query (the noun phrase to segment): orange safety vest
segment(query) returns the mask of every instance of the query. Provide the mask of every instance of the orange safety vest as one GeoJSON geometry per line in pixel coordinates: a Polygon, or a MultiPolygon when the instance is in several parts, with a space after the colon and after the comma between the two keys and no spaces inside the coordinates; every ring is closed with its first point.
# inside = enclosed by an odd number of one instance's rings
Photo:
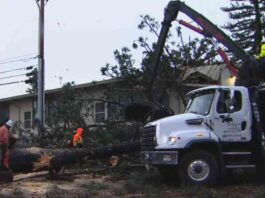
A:
{"type": "Polygon", "coordinates": [[[2,160],[0,167],[3,166],[6,168],[9,168],[9,151],[8,147],[9,143],[9,131],[8,129],[5,125],[0,128],[0,144],[1,154],[0,152],[2,160]]]}
{"type": "Polygon", "coordinates": [[[78,128],[76,133],[73,138],[73,146],[76,147],[79,145],[82,145],[83,143],[83,129],[82,128],[78,128]]]}

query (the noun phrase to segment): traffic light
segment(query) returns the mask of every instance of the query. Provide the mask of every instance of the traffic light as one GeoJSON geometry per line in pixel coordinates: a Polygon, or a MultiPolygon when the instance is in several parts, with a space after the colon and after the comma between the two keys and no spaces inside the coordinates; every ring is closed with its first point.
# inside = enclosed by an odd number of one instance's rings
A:
{"type": "Polygon", "coordinates": [[[30,78],[26,79],[28,80],[25,80],[25,83],[28,84],[37,84],[38,72],[37,68],[36,68],[30,72],[25,75],[30,78]]]}
{"type": "Polygon", "coordinates": [[[37,68],[35,68],[30,72],[25,75],[29,78],[23,82],[27,83],[25,84],[30,84],[31,88],[29,88],[29,92],[31,93],[35,93],[37,92],[38,84],[38,72],[37,68]]]}
{"type": "Polygon", "coordinates": [[[27,80],[25,80],[26,85],[27,84],[33,84],[34,82],[35,81],[31,78],[27,80]]]}

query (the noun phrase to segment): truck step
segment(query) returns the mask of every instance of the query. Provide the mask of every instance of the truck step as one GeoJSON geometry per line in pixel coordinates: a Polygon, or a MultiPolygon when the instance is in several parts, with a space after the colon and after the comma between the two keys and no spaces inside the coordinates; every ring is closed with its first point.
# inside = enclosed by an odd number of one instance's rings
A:
{"type": "Polygon", "coordinates": [[[253,153],[249,152],[222,152],[222,155],[250,155],[253,153]]]}
{"type": "Polygon", "coordinates": [[[257,166],[253,165],[249,165],[251,164],[247,165],[226,165],[226,168],[232,169],[241,168],[254,168],[257,166]]]}

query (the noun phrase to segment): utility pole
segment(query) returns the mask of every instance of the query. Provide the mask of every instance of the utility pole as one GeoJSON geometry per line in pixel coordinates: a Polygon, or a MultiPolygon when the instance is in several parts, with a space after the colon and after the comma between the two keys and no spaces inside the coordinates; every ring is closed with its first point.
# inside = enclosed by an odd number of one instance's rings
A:
{"type": "Polygon", "coordinates": [[[39,134],[42,129],[44,125],[45,119],[44,120],[45,104],[45,92],[44,94],[45,88],[44,89],[45,79],[45,69],[44,50],[44,12],[45,4],[49,1],[47,0],[36,0],[39,10],[39,31],[38,46],[39,50],[38,61],[38,87],[37,106],[37,110],[36,119],[38,120],[39,126],[39,134]]]}

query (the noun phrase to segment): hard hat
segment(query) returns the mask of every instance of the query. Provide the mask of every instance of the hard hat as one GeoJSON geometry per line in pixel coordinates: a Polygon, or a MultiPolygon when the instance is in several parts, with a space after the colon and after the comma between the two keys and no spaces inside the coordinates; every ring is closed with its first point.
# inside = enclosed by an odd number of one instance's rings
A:
{"type": "Polygon", "coordinates": [[[265,43],[265,37],[263,37],[261,41],[261,43],[265,43]]]}
{"type": "Polygon", "coordinates": [[[83,128],[79,128],[78,127],[77,132],[79,135],[83,135],[83,128]]]}
{"type": "Polygon", "coordinates": [[[7,126],[12,127],[13,126],[13,122],[10,120],[9,119],[6,123],[7,126]]]}

